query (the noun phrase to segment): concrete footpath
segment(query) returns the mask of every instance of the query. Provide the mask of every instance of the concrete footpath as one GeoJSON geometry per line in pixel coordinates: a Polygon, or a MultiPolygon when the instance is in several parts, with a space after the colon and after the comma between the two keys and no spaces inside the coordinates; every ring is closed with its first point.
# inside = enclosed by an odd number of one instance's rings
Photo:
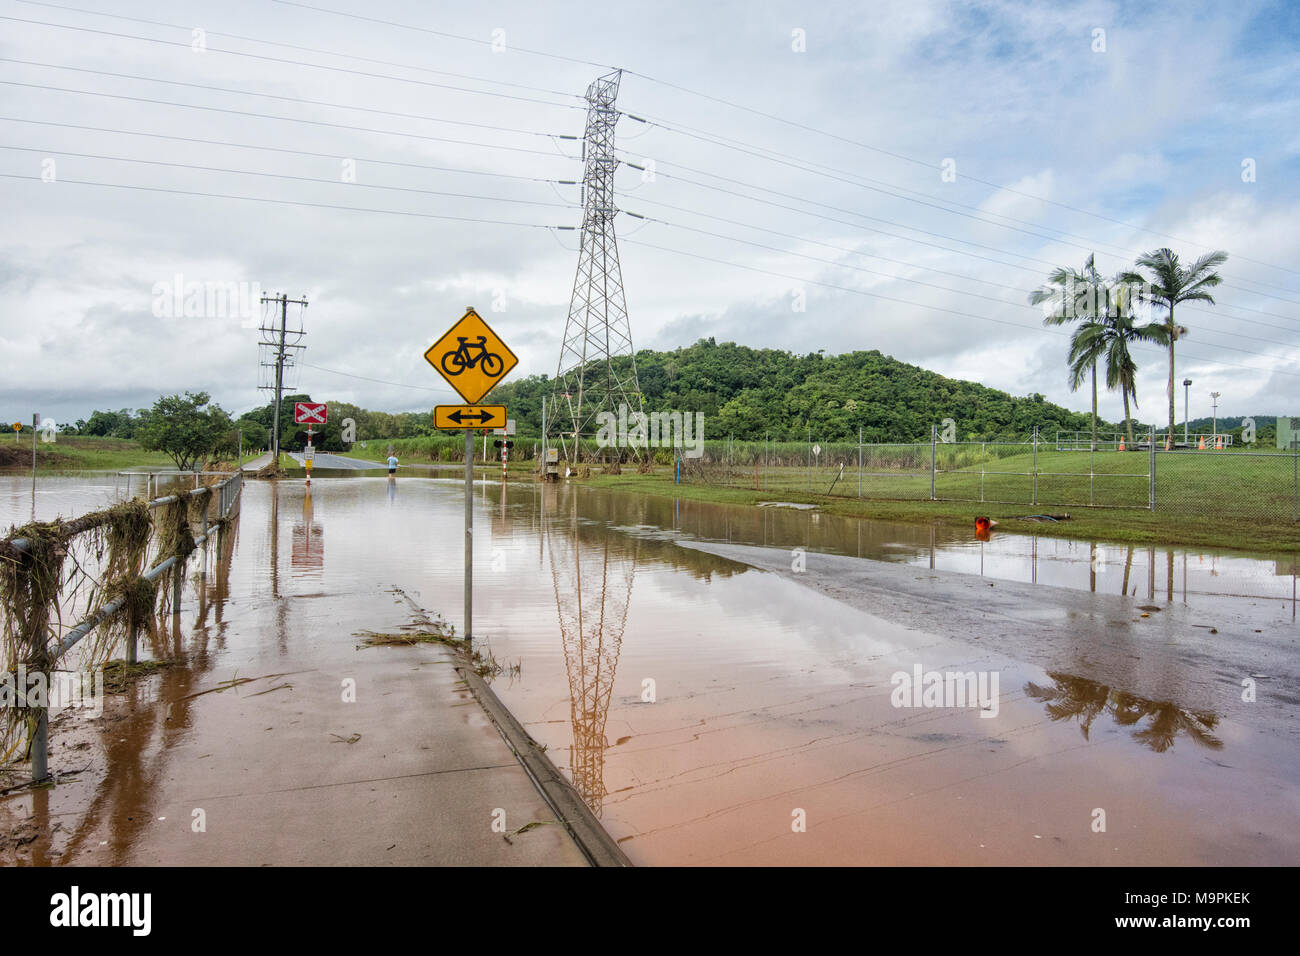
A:
{"type": "Polygon", "coordinates": [[[588,863],[455,669],[458,659],[447,647],[423,644],[410,647],[365,647],[348,667],[208,674],[180,697],[107,715],[108,772],[88,814],[70,859],[50,861],[93,865],[548,865],[581,866],[588,863]],[[355,681],[355,703],[344,703],[345,681],[355,681]],[[139,754],[115,767],[114,750],[139,754]],[[217,692],[228,680],[253,679],[217,692]]]}

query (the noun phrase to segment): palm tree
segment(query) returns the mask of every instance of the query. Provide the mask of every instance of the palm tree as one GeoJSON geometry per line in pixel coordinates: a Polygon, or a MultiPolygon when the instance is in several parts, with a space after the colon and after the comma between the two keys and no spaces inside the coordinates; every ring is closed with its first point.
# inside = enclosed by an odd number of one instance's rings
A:
{"type": "Polygon", "coordinates": [[[1069,364],[1072,382],[1081,382],[1088,368],[1094,368],[1104,357],[1106,366],[1106,385],[1109,390],[1120,390],[1123,399],[1127,436],[1130,446],[1134,441],[1130,403],[1136,409],[1136,382],[1137,366],[1131,355],[1130,345],[1136,342],[1165,344],[1167,332],[1162,322],[1136,325],[1133,320],[1131,304],[1127,297],[1117,297],[1116,306],[1098,319],[1084,323],[1072,334],[1069,352],[1069,364]]]}
{"type": "Polygon", "coordinates": [[[1205,301],[1212,305],[1216,302],[1206,289],[1219,285],[1223,279],[1215,270],[1227,260],[1229,254],[1220,250],[1202,256],[1185,268],[1181,265],[1178,255],[1167,247],[1143,254],[1134,262],[1138,270],[1146,270],[1149,276],[1137,271],[1129,271],[1119,276],[1122,282],[1140,287],[1139,295],[1142,300],[1165,306],[1168,312],[1164,327],[1169,359],[1168,384],[1168,432],[1171,441],[1175,427],[1175,341],[1188,333],[1187,328],[1176,325],[1174,319],[1175,304],[1188,301],[1205,301]]]}
{"type": "MultiPolygon", "coordinates": [[[[1044,324],[1051,326],[1063,325],[1077,320],[1094,322],[1104,311],[1108,287],[1095,267],[1095,256],[1090,254],[1081,271],[1059,266],[1049,276],[1048,283],[1029,294],[1029,302],[1034,305],[1050,303],[1051,311],[1044,319],[1044,324]]],[[[1091,440],[1094,450],[1097,442],[1097,407],[1098,403],[1096,355],[1094,361],[1082,369],[1083,373],[1091,372],[1092,391],[1091,440]]],[[[1071,364],[1070,389],[1075,392],[1082,385],[1083,377],[1071,364]]]]}

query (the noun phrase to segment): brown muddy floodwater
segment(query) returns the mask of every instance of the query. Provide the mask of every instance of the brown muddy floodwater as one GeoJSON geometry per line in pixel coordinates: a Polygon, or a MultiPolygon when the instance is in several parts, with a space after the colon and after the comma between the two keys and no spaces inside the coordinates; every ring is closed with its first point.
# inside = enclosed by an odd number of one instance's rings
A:
{"type": "MultiPolygon", "coordinates": [[[[562,486],[485,481],[476,486],[475,642],[518,673],[497,677],[494,689],[563,770],[636,864],[1295,864],[1300,862],[1300,704],[1287,673],[1261,673],[1248,651],[1204,639],[1183,653],[1168,630],[1136,630],[1163,617],[1246,620],[1272,660],[1297,648],[1295,555],[1253,558],[1176,550],[1101,546],[1029,534],[997,533],[986,543],[946,530],[773,508],[747,509],[562,486]],[[1035,622],[1070,634],[1049,662],[1005,633],[995,648],[969,627],[909,626],[800,581],[677,544],[678,539],[780,548],[786,564],[823,552],[914,568],[1034,586],[1037,600],[1062,607],[1035,622]],[[894,706],[892,677],[922,670],[978,672],[998,679],[993,706],[894,706]],[[1134,629],[1131,642],[1095,641],[1078,603],[1093,601],[1134,629]],[[1242,677],[1273,698],[1266,712],[1235,700],[1242,677]]],[[[153,650],[189,652],[197,663],[167,671],[132,700],[131,717],[85,744],[86,754],[103,753],[104,775],[93,795],[41,797],[71,842],[122,849],[99,862],[130,862],[130,834],[104,832],[116,794],[165,786],[238,731],[239,709],[192,709],[185,702],[202,673],[268,674],[311,667],[328,671],[353,652],[357,629],[391,629],[410,617],[393,588],[460,627],[463,485],[451,478],[320,477],[315,482],[247,483],[237,532],[187,599],[182,629],[153,650]]],[[[113,477],[44,481],[37,512],[71,515],[113,500],[113,477]]],[[[30,514],[29,484],[0,483],[0,520],[23,522],[30,514]]],[[[274,762],[275,738],[265,735],[266,761],[274,762]]]]}

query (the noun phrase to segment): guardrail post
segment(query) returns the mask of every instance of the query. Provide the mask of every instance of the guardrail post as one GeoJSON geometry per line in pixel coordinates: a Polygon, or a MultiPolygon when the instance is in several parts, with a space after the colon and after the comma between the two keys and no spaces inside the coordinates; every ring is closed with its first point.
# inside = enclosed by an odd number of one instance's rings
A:
{"type": "Polygon", "coordinates": [[[125,659],[127,664],[132,665],[137,663],[138,632],[135,620],[129,620],[126,634],[125,659]]]}
{"type": "Polygon", "coordinates": [[[173,586],[172,614],[178,616],[181,612],[181,603],[182,591],[185,567],[185,559],[178,557],[174,573],[173,586]]]}
{"type": "Polygon", "coordinates": [[[36,727],[30,741],[32,773],[34,781],[41,781],[47,779],[49,775],[48,766],[48,712],[43,706],[39,711],[36,727]]]}

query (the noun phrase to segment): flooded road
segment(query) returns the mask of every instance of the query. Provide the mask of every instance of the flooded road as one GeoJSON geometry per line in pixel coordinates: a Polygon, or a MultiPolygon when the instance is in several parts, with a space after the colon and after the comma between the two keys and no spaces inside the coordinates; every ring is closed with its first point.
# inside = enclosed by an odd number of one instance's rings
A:
{"type": "MultiPolygon", "coordinates": [[[[736,508],[563,486],[485,481],[476,486],[475,639],[507,669],[492,685],[638,864],[1294,864],[1300,861],[1300,702],[1276,673],[1241,668],[1245,660],[1295,658],[1295,556],[1251,558],[1162,549],[1129,549],[1001,532],[985,543],[949,531],[780,509],[736,508]],[[855,601],[851,586],[813,587],[788,570],[803,560],[815,579],[819,552],[834,555],[876,577],[934,570],[982,587],[1026,587],[1021,621],[1004,616],[998,634],[945,624],[940,603],[924,623],[855,601]],[[922,670],[998,675],[994,707],[898,704],[893,676],[922,670]],[[678,540],[780,549],[780,566],[766,571],[678,540]],[[1252,637],[1216,650],[1208,628],[1229,619],[1252,637]],[[1235,700],[1243,677],[1257,683],[1263,707],[1235,700]],[[1179,629],[1195,627],[1199,643],[1179,646],[1179,629]]],[[[139,687],[128,717],[152,729],[100,736],[119,748],[97,793],[47,809],[87,842],[123,848],[106,862],[127,860],[140,837],[100,835],[108,823],[84,824],[91,804],[111,802],[115,791],[178,788],[235,735],[265,773],[274,774],[274,735],[243,724],[238,705],[191,709],[182,704],[204,674],[270,676],[267,690],[307,669],[335,676],[355,652],[355,631],[400,627],[413,604],[460,625],[463,485],[453,478],[320,477],[312,484],[247,482],[238,530],[205,580],[191,580],[179,635],[163,635],[152,654],[185,653],[192,662],[139,687]],[[156,700],[173,703],[167,720],[156,714],[156,700]]],[[[63,489],[67,516],[107,503],[112,476],[63,489]]],[[[26,521],[30,488],[17,478],[4,488],[5,521],[26,521]]]]}

